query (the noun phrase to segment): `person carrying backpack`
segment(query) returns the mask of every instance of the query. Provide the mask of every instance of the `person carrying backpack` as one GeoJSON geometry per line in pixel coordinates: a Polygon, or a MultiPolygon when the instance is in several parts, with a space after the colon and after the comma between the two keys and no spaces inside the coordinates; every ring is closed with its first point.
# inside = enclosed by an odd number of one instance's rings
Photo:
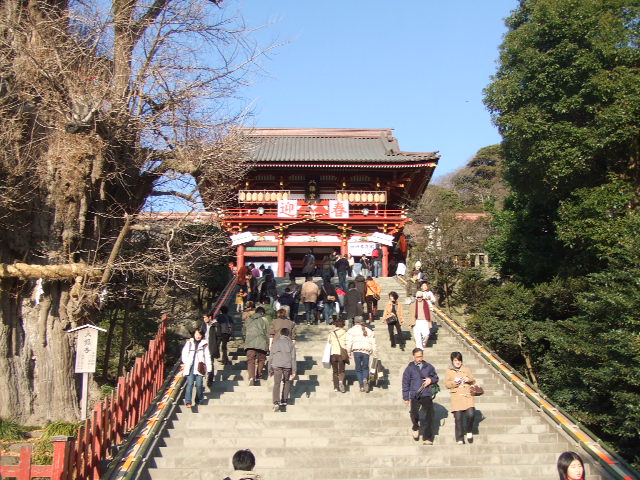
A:
{"type": "Polygon", "coordinates": [[[292,380],[296,377],[296,349],[294,344],[290,337],[290,330],[287,328],[282,328],[279,332],[280,337],[271,344],[270,355],[268,365],[269,375],[274,381],[272,398],[274,411],[276,412],[286,408],[287,403],[290,393],[292,380]],[[283,384],[282,396],[281,398],[280,384],[283,384]]]}

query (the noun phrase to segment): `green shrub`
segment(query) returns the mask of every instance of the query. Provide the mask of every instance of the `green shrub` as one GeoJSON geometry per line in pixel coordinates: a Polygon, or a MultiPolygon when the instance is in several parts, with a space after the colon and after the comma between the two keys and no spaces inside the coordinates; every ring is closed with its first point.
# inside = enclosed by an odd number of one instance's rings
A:
{"type": "Polygon", "coordinates": [[[76,437],[79,427],[84,422],[78,423],[72,423],[57,421],[49,424],[45,427],[43,436],[41,437],[40,441],[50,441],[52,437],[57,436],[63,436],[76,437]]]}
{"type": "Polygon", "coordinates": [[[0,440],[7,441],[21,440],[24,437],[23,432],[23,428],[19,424],[14,421],[6,419],[0,418],[0,440]]]}
{"type": "Polygon", "coordinates": [[[83,422],[77,423],[60,422],[53,422],[47,425],[41,438],[35,443],[32,455],[32,460],[35,465],[50,465],[53,461],[53,443],[51,438],[57,436],[61,436],[76,437],[78,432],[79,427],[83,422]]]}

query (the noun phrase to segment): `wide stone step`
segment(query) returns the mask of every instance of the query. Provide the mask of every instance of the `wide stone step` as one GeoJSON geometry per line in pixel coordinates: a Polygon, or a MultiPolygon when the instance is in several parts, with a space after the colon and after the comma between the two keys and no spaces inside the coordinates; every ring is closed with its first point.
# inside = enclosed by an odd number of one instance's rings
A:
{"type": "MultiPolygon", "coordinates": [[[[426,473],[423,466],[409,471],[403,469],[375,469],[361,473],[355,473],[350,470],[339,469],[323,470],[321,474],[316,474],[315,470],[282,468],[271,470],[261,469],[258,464],[256,470],[265,480],[276,479],[283,480],[318,479],[335,479],[364,478],[397,479],[418,479],[425,478],[426,473]]],[[[225,477],[231,473],[231,467],[221,470],[202,470],[194,468],[150,470],[143,479],[164,480],[186,479],[193,480],[218,480],[225,477]]],[[[470,472],[460,477],[444,476],[440,477],[428,476],[429,480],[450,480],[454,478],[471,480],[489,478],[508,478],[510,477],[476,476],[474,472],[470,472]]],[[[553,473],[547,472],[541,475],[524,475],[519,477],[528,480],[548,480],[553,477],[553,473]]],[[[591,474],[587,468],[590,480],[602,480],[600,476],[591,474]]]]}
{"type": "MultiPolygon", "coordinates": [[[[362,468],[345,466],[316,468],[298,468],[287,466],[284,460],[281,465],[273,468],[262,467],[258,464],[255,470],[263,475],[264,479],[292,480],[309,479],[326,480],[363,479],[417,479],[426,478],[430,480],[473,479],[494,479],[521,478],[529,480],[548,480],[558,475],[555,466],[530,464],[512,465],[471,465],[461,462],[458,466],[416,465],[405,465],[401,464],[384,467],[366,467],[362,468]]],[[[218,480],[230,473],[230,468],[212,469],[208,467],[204,470],[187,467],[183,468],[175,468],[150,472],[150,478],[157,480],[165,480],[184,478],[206,480],[218,480]],[[167,474],[170,470],[171,476],[167,474]]],[[[587,468],[588,479],[600,480],[599,476],[591,474],[587,468]]],[[[427,454],[423,458],[431,458],[427,454]]]]}

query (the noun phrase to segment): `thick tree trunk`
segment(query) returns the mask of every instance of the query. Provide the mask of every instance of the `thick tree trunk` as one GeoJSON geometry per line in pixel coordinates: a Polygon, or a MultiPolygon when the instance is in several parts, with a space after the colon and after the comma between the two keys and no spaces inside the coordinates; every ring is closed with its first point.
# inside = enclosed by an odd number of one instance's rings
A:
{"type": "Polygon", "coordinates": [[[118,314],[120,310],[115,308],[112,313],[111,317],[109,320],[109,326],[105,345],[105,349],[102,368],[102,379],[107,381],[108,377],[109,367],[109,362],[111,354],[111,350],[113,341],[115,328],[117,323],[118,314]]]}
{"type": "Polygon", "coordinates": [[[0,375],[0,417],[11,417],[26,423],[38,423],[48,420],[59,420],[74,421],[79,417],[78,401],[74,376],[74,348],[75,336],[65,332],[72,324],[66,315],[73,301],[68,293],[70,286],[68,282],[50,282],[46,284],[39,305],[35,305],[27,295],[30,289],[24,282],[14,279],[1,280],[0,298],[0,371],[9,373],[0,375]]]}

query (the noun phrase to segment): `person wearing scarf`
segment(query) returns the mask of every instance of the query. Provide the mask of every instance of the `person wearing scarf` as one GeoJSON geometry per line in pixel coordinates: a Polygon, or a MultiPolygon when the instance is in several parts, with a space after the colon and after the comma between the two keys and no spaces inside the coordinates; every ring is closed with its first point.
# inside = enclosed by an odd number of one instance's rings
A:
{"type": "Polygon", "coordinates": [[[416,294],[416,301],[412,310],[414,322],[413,331],[416,347],[422,349],[426,348],[429,336],[430,329],[429,328],[429,324],[431,320],[431,315],[428,302],[423,299],[423,292],[419,291],[416,294]]]}
{"type": "Polygon", "coordinates": [[[469,367],[463,365],[462,356],[460,352],[452,352],[450,356],[451,360],[451,364],[448,369],[445,376],[445,387],[450,390],[451,398],[451,406],[450,411],[453,413],[455,421],[455,437],[457,444],[464,444],[465,433],[467,443],[473,443],[473,437],[472,431],[475,415],[474,398],[470,392],[470,385],[474,384],[475,380],[469,367]]]}

